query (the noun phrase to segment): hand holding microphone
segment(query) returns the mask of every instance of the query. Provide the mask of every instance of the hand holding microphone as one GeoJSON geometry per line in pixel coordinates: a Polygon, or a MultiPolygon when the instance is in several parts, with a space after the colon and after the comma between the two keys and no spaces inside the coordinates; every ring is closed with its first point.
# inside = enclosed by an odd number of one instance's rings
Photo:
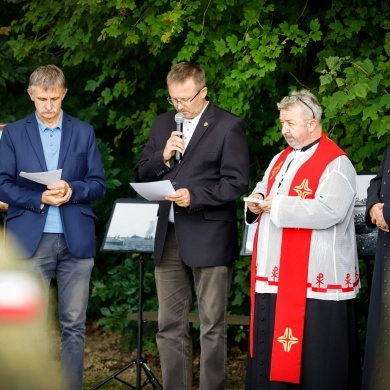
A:
{"type": "MultiPolygon", "coordinates": [[[[181,133],[183,132],[183,128],[184,116],[182,113],[178,112],[175,116],[176,127],[176,131],[180,131],[181,133]]],[[[177,150],[175,155],[175,159],[176,161],[180,161],[182,157],[182,154],[177,150]]]]}
{"type": "Polygon", "coordinates": [[[176,161],[180,161],[182,157],[181,151],[184,151],[184,143],[182,138],[184,115],[180,112],[175,115],[176,130],[172,132],[170,138],[167,140],[165,148],[163,153],[164,159],[166,163],[174,156],[176,161]]]}

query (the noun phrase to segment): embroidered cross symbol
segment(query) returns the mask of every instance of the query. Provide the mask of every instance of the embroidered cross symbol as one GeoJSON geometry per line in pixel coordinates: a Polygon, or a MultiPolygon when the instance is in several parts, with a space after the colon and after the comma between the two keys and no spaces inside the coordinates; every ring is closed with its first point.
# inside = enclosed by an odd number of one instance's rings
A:
{"type": "Polygon", "coordinates": [[[320,288],[323,283],[324,278],[324,274],[323,273],[319,273],[316,278],[317,282],[317,286],[320,288]]]}
{"type": "Polygon", "coordinates": [[[283,161],[281,161],[277,166],[273,168],[270,175],[270,179],[273,179],[279,171],[280,170],[282,165],[283,165],[283,161]]]}
{"type": "Polygon", "coordinates": [[[294,337],[292,333],[292,329],[288,327],[286,327],[285,331],[283,336],[278,337],[277,340],[278,341],[283,344],[284,351],[286,352],[290,352],[292,345],[293,345],[299,342],[298,338],[294,337]]]}
{"type": "Polygon", "coordinates": [[[304,179],[300,185],[294,187],[294,191],[297,192],[298,196],[304,199],[309,195],[310,195],[314,192],[309,188],[308,183],[308,179],[304,179]]]}
{"type": "Polygon", "coordinates": [[[347,273],[345,278],[345,282],[348,288],[349,287],[352,285],[351,277],[349,273],[347,273]]]}
{"type": "Polygon", "coordinates": [[[272,270],[271,275],[273,279],[273,281],[277,281],[275,280],[278,279],[279,276],[278,267],[274,267],[272,270]]]}

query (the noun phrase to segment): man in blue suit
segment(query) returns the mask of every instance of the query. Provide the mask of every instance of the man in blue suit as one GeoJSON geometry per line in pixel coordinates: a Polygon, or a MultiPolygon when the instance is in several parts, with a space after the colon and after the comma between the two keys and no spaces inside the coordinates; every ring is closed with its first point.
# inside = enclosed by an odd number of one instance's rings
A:
{"type": "Polygon", "coordinates": [[[82,389],[86,313],[88,302],[90,277],[96,252],[95,231],[95,222],[96,218],[89,203],[105,195],[106,184],[102,164],[92,126],[69,115],[60,108],[67,91],[66,79],[62,71],[54,65],[46,65],[38,68],[31,74],[28,93],[35,105],[36,111],[26,118],[5,126],[0,143],[0,199],[9,205],[6,220],[7,234],[16,238],[24,251],[25,256],[33,266],[40,270],[48,287],[55,273],[58,287],[58,302],[59,320],[62,336],[61,362],[70,390],[82,389]],[[61,181],[46,186],[20,176],[20,172],[43,172],[62,169],[61,181]]]}

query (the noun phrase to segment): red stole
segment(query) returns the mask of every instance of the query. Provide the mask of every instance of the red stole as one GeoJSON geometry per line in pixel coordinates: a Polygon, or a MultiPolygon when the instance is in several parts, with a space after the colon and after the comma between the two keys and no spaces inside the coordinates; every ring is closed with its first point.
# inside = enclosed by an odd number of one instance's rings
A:
{"type": "MultiPolygon", "coordinates": [[[[301,362],[307,289],[308,266],[312,229],[283,228],[282,237],[278,287],[275,316],[275,324],[272,349],[270,381],[300,383],[301,362]]],[[[346,154],[322,132],[321,139],[314,153],[298,170],[293,178],[289,192],[289,196],[298,196],[304,199],[313,199],[321,177],[327,165],[335,158],[346,154]]],[[[254,238],[254,245],[252,254],[251,275],[251,311],[250,334],[250,356],[253,356],[253,335],[257,248],[258,226],[254,238]]],[[[288,147],[281,154],[272,168],[267,185],[267,196],[274,183],[277,174],[281,168],[292,148],[288,147]]]]}

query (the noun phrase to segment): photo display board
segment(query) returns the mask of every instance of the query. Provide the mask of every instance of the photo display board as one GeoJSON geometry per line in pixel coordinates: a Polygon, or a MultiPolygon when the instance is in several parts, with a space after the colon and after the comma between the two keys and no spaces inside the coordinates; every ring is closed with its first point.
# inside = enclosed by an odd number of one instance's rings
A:
{"type": "Polygon", "coordinates": [[[107,230],[100,251],[121,252],[154,253],[154,241],[157,222],[158,202],[153,202],[142,199],[132,199],[122,198],[115,201],[111,214],[107,230]]]}

